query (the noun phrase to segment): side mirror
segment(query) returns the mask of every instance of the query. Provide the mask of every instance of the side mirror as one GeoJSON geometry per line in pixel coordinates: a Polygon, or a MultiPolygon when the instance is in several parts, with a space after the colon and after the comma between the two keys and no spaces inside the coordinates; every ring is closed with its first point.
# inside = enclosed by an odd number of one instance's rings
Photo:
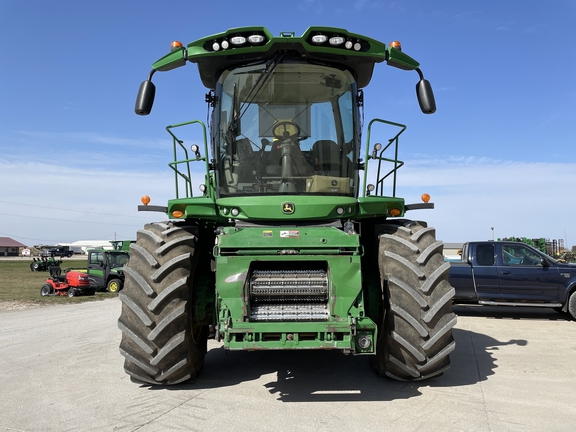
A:
{"type": "Polygon", "coordinates": [[[155,92],[155,86],[149,79],[142,82],[139,88],[134,110],[136,114],[141,115],[148,115],[151,111],[154,102],[155,92]]]}
{"type": "Polygon", "coordinates": [[[544,267],[549,267],[550,265],[550,264],[547,259],[546,259],[542,257],[540,260],[541,265],[544,267]]]}
{"type": "Polygon", "coordinates": [[[436,108],[435,100],[433,92],[431,85],[428,80],[422,78],[416,85],[416,90],[419,104],[421,109],[424,114],[431,114],[435,112],[436,108]]]}

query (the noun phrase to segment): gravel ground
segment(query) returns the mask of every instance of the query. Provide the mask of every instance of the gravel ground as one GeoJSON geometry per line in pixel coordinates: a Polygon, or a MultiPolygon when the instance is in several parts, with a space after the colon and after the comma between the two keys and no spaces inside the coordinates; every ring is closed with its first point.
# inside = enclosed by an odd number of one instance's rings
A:
{"type": "Polygon", "coordinates": [[[230,431],[390,431],[573,431],[576,414],[576,323],[553,311],[522,308],[457,307],[458,321],[453,333],[458,346],[451,356],[453,366],[443,377],[427,382],[411,383],[379,380],[369,367],[367,357],[347,356],[335,351],[287,352],[283,351],[225,352],[220,344],[210,340],[205,369],[196,382],[169,388],[142,386],[132,383],[123,370],[123,359],[118,351],[120,332],[116,326],[121,304],[117,297],[105,301],[30,308],[23,304],[0,311],[0,431],[63,431],[86,430],[157,431],[161,430],[230,431]]]}

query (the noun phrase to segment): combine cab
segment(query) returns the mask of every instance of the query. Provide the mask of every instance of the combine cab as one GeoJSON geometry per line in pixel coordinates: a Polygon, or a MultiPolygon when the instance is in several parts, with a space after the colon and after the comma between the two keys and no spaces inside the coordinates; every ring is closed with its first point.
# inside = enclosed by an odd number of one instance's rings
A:
{"type": "Polygon", "coordinates": [[[404,218],[406,211],[434,207],[423,194],[423,203],[407,204],[396,193],[396,172],[404,163],[398,159],[399,138],[406,126],[376,118],[362,131],[364,87],[369,84],[375,64],[382,63],[419,74],[416,90],[422,112],[433,113],[436,109],[431,87],[414,59],[403,53],[398,42],[387,46],[375,40],[337,28],[311,27],[300,38],[289,32],[276,37],[263,27],[235,28],[188,44],[173,43],[171,52],[153,64],[153,70],[140,87],[135,108],[137,115],[150,114],[155,92],[152,75],[196,62],[211,112],[209,136],[201,120],[167,126],[173,145],[173,161],[168,164],[175,176],[175,196],[166,206],[150,205],[147,196],[138,210],[164,212],[170,220],[146,225],[130,248],[130,260],[125,269],[126,283],[120,295],[122,310],[118,325],[122,332],[120,351],[125,358],[125,370],[136,382],[165,385],[194,379],[203,366],[209,337],[221,341],[228,350],[279,350],[330,349],[370,357],[377,374],[401,380],[419,380],[440,375],[449,367],[449,353],[455,348],[451,332],[456,320],[451,308],[454,291],[448,282],[449,263],[444,262],[441,242],[435,239],[435,230],[420,222],[404,218]],[[194,195],[191,175],[201,167],[206,174],[194,195]],[[194,127],[201,143],[185,142],[180,133],[194,127]],[[395,130],[390,135],[372,138],[378,128],[395,130]]]}

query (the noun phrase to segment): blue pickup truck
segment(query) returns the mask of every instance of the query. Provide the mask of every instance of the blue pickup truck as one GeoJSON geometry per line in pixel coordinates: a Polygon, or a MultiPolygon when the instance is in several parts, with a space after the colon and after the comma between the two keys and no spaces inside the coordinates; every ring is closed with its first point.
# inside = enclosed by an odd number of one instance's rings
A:
{"type": "Polygon", "coordinates": [[[454,303],[475,303],[484,305],[525,306],[533,306],[554,308],[559,311],[567,312],[576,320],[576,264],[569,264],[560,262],[530,246],[519,242],[504,242],[484,241],[467,243],[463,245],[461,261],[451,263],[449,281],[455,289],[454,303]]]}

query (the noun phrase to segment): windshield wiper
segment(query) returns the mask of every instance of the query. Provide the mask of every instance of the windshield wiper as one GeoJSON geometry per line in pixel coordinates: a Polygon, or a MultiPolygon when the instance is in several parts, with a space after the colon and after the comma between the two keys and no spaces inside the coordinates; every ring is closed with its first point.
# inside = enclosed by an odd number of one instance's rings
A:
{"type": "MultiPolygon", "coordinates": [[[[228,127],[227,134],[230,142],[233,142],[235,137],[234,134],[239,123],[242,117],[245,113],[258,94],[272,75],[276,67],[282,60],[285,54],[281,52],[274,56],[266,65],[265,69],[260,74],[256,82],[252,87],[245,100],[240,106],[237,112],[235,112],[233,118],[228,127]]],[[[232,104],[235,108],[237,101],[237,87],[235,83],[234,88],[234,92],[232,104]]]]}

